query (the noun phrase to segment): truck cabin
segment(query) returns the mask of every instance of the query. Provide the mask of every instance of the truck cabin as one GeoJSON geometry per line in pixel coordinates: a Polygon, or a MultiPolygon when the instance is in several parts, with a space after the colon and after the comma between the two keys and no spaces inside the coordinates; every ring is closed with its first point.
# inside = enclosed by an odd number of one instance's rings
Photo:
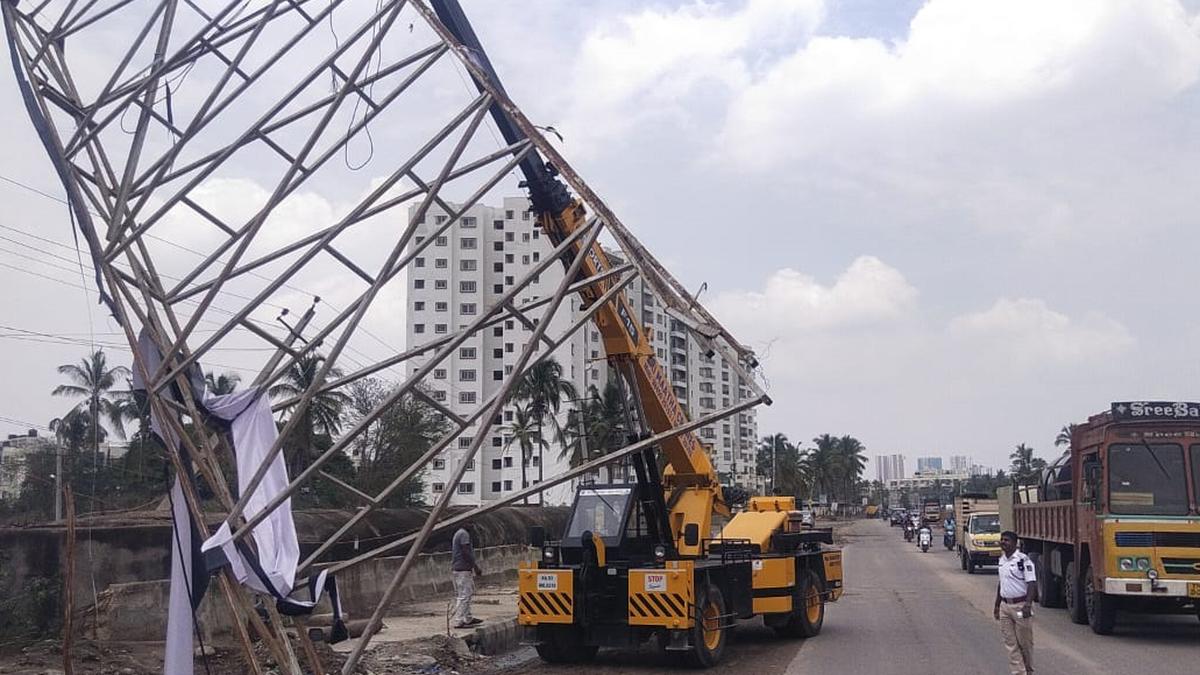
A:
{"type": "Polygon", "coordinates": [[[1000,514],[996,513],[977,513],[971,515],[965,527],[969,535],[1001,534],[1000,514]]]}
{"type": "Polygon", "coordinates": [[[1073,434],[1072,451],[1078,458],[1079,471],[1076,494],[1079,503],[1113,515],[1181,517],[1200,513],[1197,495],[1200,495],[1200,404],[1194,403],[1114,403],[1111,411],[1093,416],[1073,434]]]}

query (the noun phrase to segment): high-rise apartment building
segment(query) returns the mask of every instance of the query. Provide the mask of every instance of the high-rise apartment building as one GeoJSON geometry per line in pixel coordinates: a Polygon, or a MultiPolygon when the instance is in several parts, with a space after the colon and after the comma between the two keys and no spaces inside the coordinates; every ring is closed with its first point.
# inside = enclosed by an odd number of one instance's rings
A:
{"type": "Polygon", "coordinates": [[[970,466],[970,461],[967,456],[957,455],[949,457],[950,470],[957,473],[964,473],[969,472],[970,466]]]}
{"type": "Polygon", "coordinates": [[[905,457],[901,454],[894,454],[890,455],[879,455],[875,457],[876,469],[876,479],[886,484],[890,481],[905,477],[905,457]]]}
{"type": "Polygon", "coordinates": [[[918,473],[923,473],[942,470],[942,457],[919,457],[917,460],[917,469],[918,473]]]}
{"type": "MultiPolygon", "coordinates": [[[[413,348],[467,326],[553,251],[523,197],[505,198],[501,208],[476,205],[412,261],[407,282],[407,347],[413,348]]],[[[672,322],[657,299],[637,279],[625,290],[640,319],[649,331],[655,351],[689,417],[711,413],[749,396],[743,382],[719,357],[706,354],[680,323],[672,322]]],[[[498,391],[533,332],[518,318],[510,318],[469,338],[425,380],[434,398],[459,415],[472,411],[498,391]]],[[[522,452],[505,428],[513,421],[515,405],[507,405],[453,495],[453,504],[476,505],[507,496],[521,488],[522,452]]],[[[756,487],[755,441],[758,433],[753,410],[697,430],[724,482],[756,487]]],[[[602,392],[609,376],[600,332],[589,322],[552,353],[582,397],[592,385],[602,392]]],[[[439,496],[481,427],[477,424],[463,432],[454,445],[433,462],[424,480],[427,501],[439,496]]],[[[568,468],[551,431],[544,432],[550,447],[531,460],[524,476],[529,484],[537,482],[539,465],[547,479],[568,468]]],[[[515,297],[517,306],[550,296],[562,278],[564,268],[555,262],[515,297]]],[[[580,298],[572,293],[552,319],[547,336],[561,335],[582,314],[580,298]]],[[[419,245],[449,219],[447,213],[432,207],[414,231],[414,246],[419,245]]],[[[574,488],[566,483],[545,492],[545,503],[569,503],[574,488]]],[[[408,371],[415,374],[429,358],[413,358],[408,371]]],[[[606,477],[625,478],[619,469],[606,477]]],[[[571,404],[563,405],[563,420],[571,404]]],[[[529,312],[536,319],[540,310],[529,312]]]]}

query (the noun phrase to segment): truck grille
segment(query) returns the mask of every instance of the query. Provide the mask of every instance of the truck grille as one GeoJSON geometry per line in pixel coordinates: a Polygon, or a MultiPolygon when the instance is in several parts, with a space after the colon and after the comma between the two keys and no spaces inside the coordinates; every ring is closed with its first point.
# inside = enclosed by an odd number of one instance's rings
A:
{"type": "Polygon", "coordinates": [[[1165,547],[1200,548],[1200,532],[1142,532],[1124,531],[1115,533],[1115,542],[1118,547],[1165,547]]]}
{"type": "Polygon", "coordinates": [[[1164,571],[1169,574],[1188,575],[1200,576],[1200,558],[1163,558],[1163,563],[1164,571]]]}

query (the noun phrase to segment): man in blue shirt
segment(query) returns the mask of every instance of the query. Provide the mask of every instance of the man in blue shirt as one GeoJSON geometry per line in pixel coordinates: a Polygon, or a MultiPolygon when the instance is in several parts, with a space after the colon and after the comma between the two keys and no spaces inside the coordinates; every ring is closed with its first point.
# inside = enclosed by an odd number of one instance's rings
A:
{"type": "Polygon", "coordinates": [[[467,628],[480,624],[482,620],[471,616],[471,602],[474,592],[474,576],[480,576],[482,572],[475,559],[470,535],[465,528],[459,528],[452,537],[452,572],[456,598],[452,614],[454,628],[467,628]]]}

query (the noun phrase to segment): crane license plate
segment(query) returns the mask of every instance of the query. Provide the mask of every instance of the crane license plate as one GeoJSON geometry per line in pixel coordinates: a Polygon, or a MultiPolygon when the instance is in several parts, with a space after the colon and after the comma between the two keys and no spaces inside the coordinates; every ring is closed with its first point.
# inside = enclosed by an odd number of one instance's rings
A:
{"type": "Polygon", "coordinates": [[[1200,598],[1200,583],[1188,583],[1188,596],[1192,598],[1200,598]]]}

